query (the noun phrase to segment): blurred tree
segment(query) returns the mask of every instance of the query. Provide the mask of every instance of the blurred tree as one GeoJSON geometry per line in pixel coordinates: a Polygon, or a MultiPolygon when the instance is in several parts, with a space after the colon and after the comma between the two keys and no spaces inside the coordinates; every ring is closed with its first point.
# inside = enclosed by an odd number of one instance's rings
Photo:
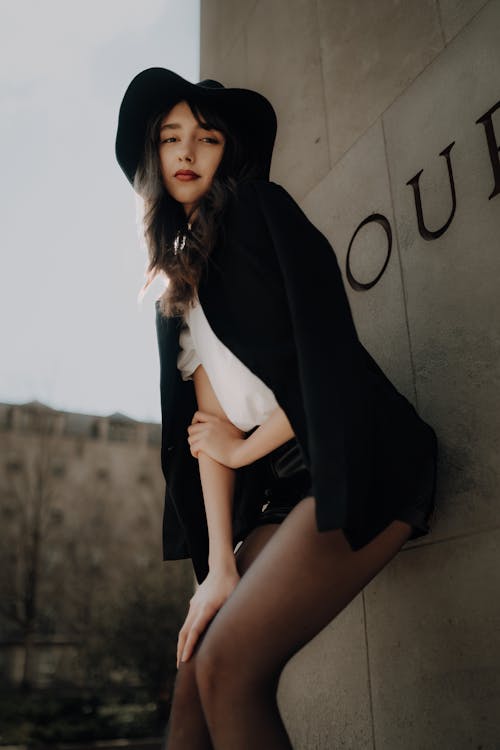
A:
{"type": "Polygon", "coordinates": [[[29,419],[30,440],[24,442],[24,451],[6,461],[2,503],[3,522],[0,528],[0,583],[3,595],[0,601],[0,614],[21,636],[24,648],[22,688],[27,691],[33,686],[34,678],[33,650],[35,635],[43,620],[50,616],[41,594],[44,585],[48,579],[45,558],[48,546],[57,540],[63,520],[63,516],[57,502],[57,461],[59,453],[59,438],[54,432],[54,413],[48,409],[33,408],[27,415],[29,419]]]}
{"type": "Polygon", "coordinates": [[[155,450],[145,443],[115,443],[100,438],[76,439],[62,430],[61,414],[38,403],[21,427],[3,436],[9,455],[4,458],[0,480],[0,587],[0,622],[2,634],[21,638],[24,646],[23,687],[28,689],[37,683],[36,664],[33,656],[35,636],[58,635],[72,643],[78,655],[61,674],[54,662],[53,680],[63,679],[88,688],[98,684],[111,688],[129,682],[146,686],[152,696],[168,693],[174,676],[177,635],[186,614],[194,583],[190,560],[161,562],[161,517],[165,484],[155,450]]]}

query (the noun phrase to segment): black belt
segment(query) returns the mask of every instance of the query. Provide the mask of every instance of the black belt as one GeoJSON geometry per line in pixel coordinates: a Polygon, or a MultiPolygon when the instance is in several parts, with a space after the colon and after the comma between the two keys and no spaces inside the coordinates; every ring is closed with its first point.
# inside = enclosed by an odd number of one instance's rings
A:
{"type": "Polygon", "coordinates": [[[294,437],[268,454],[269,462],[273,474],[276,479],[286,478],[295,475],[295,474],[308,468],[304,462],[300,447],[295,437],[294,437]]]}

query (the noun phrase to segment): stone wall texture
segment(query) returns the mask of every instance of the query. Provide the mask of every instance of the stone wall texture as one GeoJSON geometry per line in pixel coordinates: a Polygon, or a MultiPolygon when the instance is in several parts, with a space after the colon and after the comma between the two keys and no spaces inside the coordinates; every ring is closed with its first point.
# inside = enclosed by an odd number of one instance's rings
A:
{"type": "MultiPolygon", "coordinates": [[[[361,340],[397,386],[435,428],[440,442],[437,510],[431,535],[409,543],[341,614],[288,662],[280,681],[277,699],[295,748],[302,750],[341,748],[389,750],[492,750],[500,748],[500,408],[500,293],[500,0],[201,0],[201,78],[216,78],[226,85],[255,88],[271,99],[279,119],[271,179],[285,186],[330,241],[339,261],[361,340]],[[379,281],[368,290],[354,290],[345,275],[347,250],[358,225],[372,213],[384,214],[392,231],[392,246],[388,264],[379,281]],[[424,228],[419,226],[413,180],[418,174],[424,228]]],[[[367,283],[376,277],[388,254],[387,235],[378,223],[364,225],[351,244],[350,269],[357,280],[367,283]]]]}

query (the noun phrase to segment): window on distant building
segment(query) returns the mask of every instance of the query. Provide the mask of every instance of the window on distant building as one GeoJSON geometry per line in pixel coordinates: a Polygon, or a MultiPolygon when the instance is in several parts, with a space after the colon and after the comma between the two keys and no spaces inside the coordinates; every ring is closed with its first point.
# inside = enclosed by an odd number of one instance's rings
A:
{"type": "Polygon", "coordinates": [[[109,440],[119,442],[136,441],[136,425],[123,422],[117,422],[110,421],[109,428],[109,440]]]}
{"type": "Polygon", "coordinates": [[[5,461],[5,470],[8,475],[17,474],[21,473],[24,467],[23,461],[21,457],[14,455],[10,455],[5,461]]]}
{"type": "Polygon", "coordinates": [[[110,473],[108,468],[104,467],[98,467],[96,471],[96,478],[101,481],[105,481],[110,479],[110,473]]]}
{"type": "Polygon", "coordinates": [[[62,459],[55,459],[52,464],[52,474],[54,477],[63,478],[66,474],[66,467],[62,459]]]}

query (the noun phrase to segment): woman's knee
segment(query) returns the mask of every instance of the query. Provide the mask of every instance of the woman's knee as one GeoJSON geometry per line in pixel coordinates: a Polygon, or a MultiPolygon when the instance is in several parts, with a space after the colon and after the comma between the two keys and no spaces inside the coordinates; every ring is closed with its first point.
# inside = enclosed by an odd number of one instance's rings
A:
{"type": "Polygon", "coordinates": [[[198,701],[198,690],[196,678],[196,663],[197,655],[194,653],[188,661],[180,663],[175,680],[173,698],[173,705],[178,709],[186,710],[187,707],[198,701]]]}
{"type": "Polygon", "coordinates": [[[199,648],[194,665],[194,674],[197,686],[200,696],[205,703],[207,696],[214,696],[215,691],[219,692],[224,690],[224,686],[228,684],[231,671],[237,669],[237,661],[235,661],[230,648],[230,634],[227,634],[227,638],[206,638],[199,648]],[[223,641],[225,641],[227,649],[224,649],[223,641]]]}
{"type": "MultiPolygon", "coordinates": [[[[265,644],[252,643],[251,635],[245,624],[242,629],[238,628],[239,616],[235,619],[233,609],[232,616],[218,621],[201,646],[197,656],[195,667],[196,682],[204,710],[216,710],[218,706],[225,706],[229,699],[255,692],[264,693],[272,692],[276,689],[283,666],[274,659],[272,654],[266,653],[265,644]]],[[[245,614],[241,615],[246,619],[245,614]]]]}
{"type": "Polygon", "coordinates": [[[200,649],[207,634],[210,628],[211,623],[209,623],[206,629],[199,637],[192,654],[188,660],[180,662],[177,672],[174,689],[174,699],[190,702],[193,699],[197,699],[198,690],[196,674],[196,667],[199,656],[200,649]]]}

